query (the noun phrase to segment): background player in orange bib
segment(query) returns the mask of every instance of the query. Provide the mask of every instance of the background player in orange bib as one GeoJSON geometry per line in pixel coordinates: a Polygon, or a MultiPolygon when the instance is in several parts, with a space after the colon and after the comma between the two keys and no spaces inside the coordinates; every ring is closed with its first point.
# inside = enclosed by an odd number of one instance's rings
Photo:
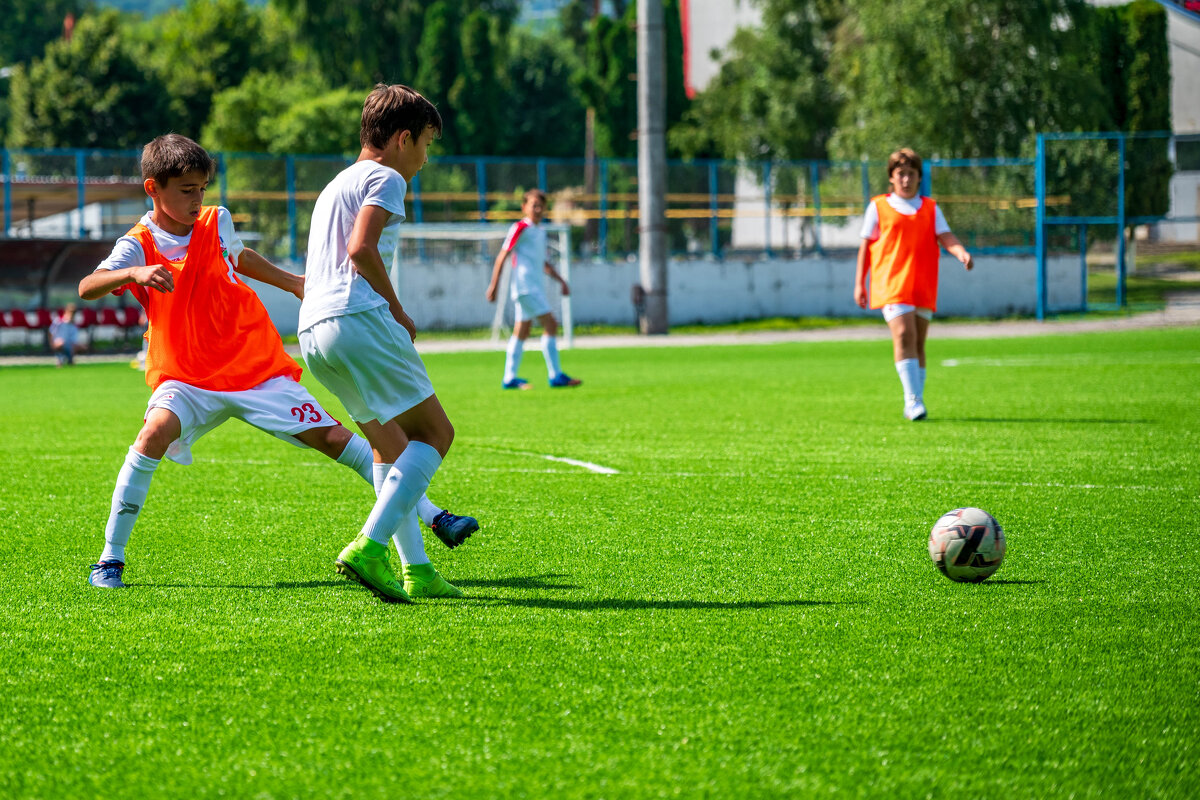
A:
{"type": "Polygon", "coordinates": [[[890,154],[887,163],[887,173],[892,192],[872,199],[866,210],[861,236],[863,240],[858,253],[854,295],[857,305],[881,310],[892,334],[895,366],[901,381],[905,398],[904,413],[909,420],[922,420],[928,415],[923,398],[926,364],[925,345],[930,321],[936,308],[940,246],[944,247],[970,271],[974,260],[950,229],[941,211],[932,198],[918,196],[922,173],[922,160],[912,149],[904,148],[890,154]]]}
{"type": "Polygon", "coordinates": [[[197,439],[233,416],[297,446],[309,446],[344,464],[369,483],[373,482],[370,445],[335,421],[298,381],[303,370],[284,350],[279,335],[256,293],[238,276],[247,276],[303,297],[303,278],[278,268],[240,242],[227,209],[201,204],[215,165],[208,153],[194,141],[174,133],[156,138],[142,150],[141,166],[145,189],[154,206],[114,247],[112,254],[78,285],[81,298],[91,300],[129,290],[145,308],[149,320],[146,380],[153,390],[141,429],[119,473],[105,532],[106,545],[88,580],[100,588],[122,588],[126,545],[146,497],[153,474],[164,456],[184,465],[191,463],[190,447],[197,439]]]}

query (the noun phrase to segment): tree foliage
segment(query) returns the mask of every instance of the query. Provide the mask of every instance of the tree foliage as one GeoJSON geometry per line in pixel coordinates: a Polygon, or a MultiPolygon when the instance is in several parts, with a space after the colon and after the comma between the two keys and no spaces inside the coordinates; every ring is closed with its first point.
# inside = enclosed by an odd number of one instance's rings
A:
{"type": "MultiPolygon", "coordinates": [[[[1125,6],[1096,9],[1101,47],[1100,65],[1110,103],[1109,113],[1116,127],[1125,132],[1162,132],[1171,130],[1170,101],[1170,77],[1166,11],[1152,0],[1138,0],[1125,6]]],[[[1130,139],[1127,146],[1126,211],[1131,216],[1163,215],[1169,209],[1169,183],[1172,172],[1165,138],[1130,139]]]]}
{"type": "Polygon", "coordinates": [[[78,16],[92,6],[90,0],[6,0],[3,7],[3,20],[0,26],[0,67],[29,63],[42,56],[45,46],[50,42],[62,37],[64,32],[64,21],[68,14],[78,16]]]}
{"type": "Polygon", "coordinates": [[[500,86],[498,78],[495,41],[489,15],[477,9],[466,17],[461,27],[460,66],[447,94],[448,106],[455,109],[455,138],[461,152],[480,155],[497,154],[498,134],[502,118],[507,118],[507,108],[502,112],[500,86]]]}
{"type": "Polygon", "coordinates": [[[585,118],[582,100],[575,91],[572,81],[578,67],[578,60],[572,51],[570,40],[535,35],[527,31],[515,30],[509,40],[509,50],[501,76],[504,110],[502,123],[494,126],[496,142],[495,151],[499,153],[556,157],[579,157],[583,151],[585,118]]]}
{"type": "Polygon", "coordinates": [[[264,13],[248,6],[245,0],[189,0],[186,6],[149,19],[142,24],[129,26],[129,35],[136,38],[139,61],[156,72],[173,101],[173,131],[196,137],[208,118],[214,94],[238,85],[251,70],[270,71],[284,68],[286,61],[285,45],[278,37],[278,19],[264,25],[264,13]]]}
{"type": "Polygon", "coordinates": [[[147,75],[121,36],[121,22],[117,11],[108,11],[81,18],[70,41],[58,40],[47,46],[44,56],[27,67],[17,66],[11,79],[9,147],[60,147],[133,148],[164,132],[170,117],[170,99],[159,84],[147,75]]]}
{"type": "Polygon", "coordinates": [[[839,107],[833,84],[827,79],[834,27],[844,10],[844,3],[827,0],[769,0],[764,4],[762,27],[737,30],[727,49],[727,58],[710,85],[696,97],[694,105],[670,134],[674,146],[688,157],[711,156],[733,159],[795,159],[824,157],[839,107]]]}
{"type": "Polygon", "coordinates": [[[880,158],[900,145],[912,146],[924,154],[967,157],[1019,155],[1036,130],[1099,130],[1111,127],[1101,83],[1092,67],[1089,7],[1081,0],[908,0],[861,0],[847,6],[849,14],[837,31],[833,63],[838,92],[844,101],[830,148],[837,158],[880,158]]]}

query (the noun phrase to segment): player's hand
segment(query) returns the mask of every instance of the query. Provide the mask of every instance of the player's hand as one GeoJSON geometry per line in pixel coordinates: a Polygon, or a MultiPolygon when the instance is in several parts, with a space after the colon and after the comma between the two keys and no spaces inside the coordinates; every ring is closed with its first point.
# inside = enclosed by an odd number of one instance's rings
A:
{"type": "Polygon", "coordinates": [[[569,296],[570,294],[569,286],[565,280],[560,280],[561,286],[561,292],[562,296],[569,296]]]}
{"type": "Polygon", "coordinates": [[[497,286],[489,286],[485,293],[486,299],[490,302],[495,302],[497,294],[497,286]]]}
{"type": "Polygon", "coordinates": [[[854,298],[855,302],[860,308],[865,309],[867,308],[867,296],[865,288],[861,286],[856,286],[854,292],[854,298]]]}
{"type": "Polygon", "coordinates": [[[963,255],[960,259],[964,266],[965,270],[969,271],[973,269],[974,263],[973,258],[970,253],[964,251],[963,255]]]}
{"type": "Polygon", "coordinates": [[[300,300],[303,301],[304,297],[304,289],[305,285],[303,276],[296,275],[291,287],[290,292],[300,300]]]}
{"type": "Polygon", "coordinates": [[[400,325],[405,328],[409,334],[411,339],[415,341],[417,330],[414,322],[401,307],[392,309],[393,316],[400,325]]]}
{"type": "Polygon", "coordinates": [[[132,269],[130,276],[134,283],[165,293],[174,292],[174,280],[171,271],[163,265],[150,265],[132,269]]]}

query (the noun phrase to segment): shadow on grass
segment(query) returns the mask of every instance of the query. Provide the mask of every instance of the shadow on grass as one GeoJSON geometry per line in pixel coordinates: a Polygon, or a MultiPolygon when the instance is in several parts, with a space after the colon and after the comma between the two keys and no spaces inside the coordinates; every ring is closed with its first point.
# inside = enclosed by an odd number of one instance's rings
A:
{"type": "Polygon", "coordinates": [[[992,580],[988,579],[979,584],[983,586],[994,585],[1036,585],[1046,583],[1046,581],[1036,580],[992,580]]]}
{"type": "Polygon", "coordinates": [[[497,598],[470,596],[469,600],[495,600],[510,606],[576,611],[619,610],[623,611],[646,610],[739,610],[836,605],[833,601],[796,600],[721,602],[714,601],[686,600],[608,599],[582,600],[560,600],[544,598],[497,598]]]}
{"type": "Polygon", "coordinates": [[[126,583],[131,587],[189,589],[226,589],[247,590],[270,589],[321,589],[333,587],[362,589],[359,585],[346,579],[334,579],[330,580],[318,580],[298,582],[284,581],[268,584],[241,585],[233,584],[186,584],[143,582],[126,583]]]}
{"type": "Polygon", "coordinates": [[[1111,419],[1089,418],[1000,418],[978,417],[932,417],[922,421],[922,424],[943,422],[952,423],[1022,423],[1045,424],[1103,424],[1107,425],[1144,424],[1155,424],[1156,420],[1140,419],[1111,419]]]}
{"type": "Polygon", "coordinates": [[[570,576],[562,574],[546,574],[533,576],[516,576],[505,578],[472,580],[466,579],[452,581],[457,586],[465,588],[474,587],[528,589],[544,589],[573,590],[583,588],[579,586],[553,582],[553,579],[566,578],[570,576]]]}

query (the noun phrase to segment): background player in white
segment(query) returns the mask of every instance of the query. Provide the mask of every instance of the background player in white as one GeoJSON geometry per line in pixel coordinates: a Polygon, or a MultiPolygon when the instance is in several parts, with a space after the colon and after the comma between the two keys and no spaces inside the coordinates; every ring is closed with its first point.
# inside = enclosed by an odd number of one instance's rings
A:
{"type": "Polygon", "coordinates": [[[513,224],[496,259],[486,296],[490,303],[497,299],[499,281],[505,262],[511,254],[512,269],[510,294],[514,302],[514,328],[507,347],[502,387],[506,389],[529,389],[529,384],[517,376],[525,342],[529,336],[535,318],[543,328],[542,347],[551,387],[577,386],[582,382],[562,372],[557,344],[558,323],[549,306],[538,271],[542,270],[560,284],[563,296],[569,295],[569,285],[547,260],[547,234],[540,224],[545,212],[546,196],[541,190],[533,189],[524,193],[522,207],[524,218],[513,224]]]}

